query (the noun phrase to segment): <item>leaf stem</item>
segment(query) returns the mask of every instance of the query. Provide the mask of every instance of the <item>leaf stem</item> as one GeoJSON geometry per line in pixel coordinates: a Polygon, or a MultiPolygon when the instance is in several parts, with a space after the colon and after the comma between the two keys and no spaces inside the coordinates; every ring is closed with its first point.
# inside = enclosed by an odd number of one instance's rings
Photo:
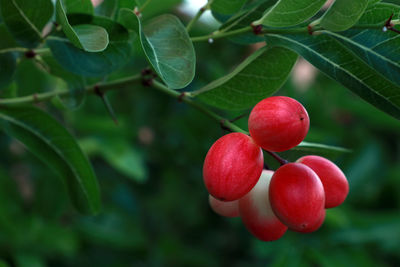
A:
{"type": "Polygon", "coordinates": [[[215,32],[208,35],[195,37],[191,37],[192,42],[208,41],[210,39],[216,39],[228,37],[242,34],[253,31],[251,26],[245,26],[247,27],[240,28],[232,31],[224,32],[215,32]]]}
{"type": "Polygon", "coordinates": [[[22,53],[29,51],[29,49],[21,47],[14,47],[12,48],[8,48],[2,49],[0,50],[0,54],[11,52],[24,52],[22,53]]]}
{"type": "Polygon", "coordinates": [[[208,10],[212,2],[212,0],[209,0],[204,6],[200,8],[196,14],[189,22],[186,27],[187,32],[191,32],[190,31],[194,25],[200,18],[204,13],[207,9],[208,10]]]}
{"type": "Polygon", "coordinates": [[[289,161],[279,156],[277,153],[269,151],[266,150],[266,152],[272,156],[275,160],[279,162],[281,166],[286,164],[290,162],[289,161]]]}
{"type": "MultiPolygon", "coordinates": [[[[70,90],[65,89],[63,90],[53,91],[44,93],[36,94],[20,97],[12,98],[0,99],[0,106],[9,105],[13,105],[35,103],[42,102],[53,98],[57,96],[65,96],[71,94],[70,90]]],[[[113,81],[96,85],[89,86],[85,87],[86,93],[95,93],[96,88],[101,89],[103,93],[108,90],[116,89],[123,86],[128,85],[136,81],[140,81],[142,75],[138,74],[132,76],[113,81]]]]}
{"type": "Polygon", "coordinates": [[[240,132],[245,134],[249,133],[245,131],[233,123],[226,119],[225,119],[212,111],[203,106],[189,97],[184,93],[180,93],[174,90],[170,89],[161,83],[155,80],[153,80],[151,86],[166,94],[171,96],[195,108],[201,112],[205,114],[211,118],[221,123],[221,126],[226,128],[234,132],[240,132]]]}

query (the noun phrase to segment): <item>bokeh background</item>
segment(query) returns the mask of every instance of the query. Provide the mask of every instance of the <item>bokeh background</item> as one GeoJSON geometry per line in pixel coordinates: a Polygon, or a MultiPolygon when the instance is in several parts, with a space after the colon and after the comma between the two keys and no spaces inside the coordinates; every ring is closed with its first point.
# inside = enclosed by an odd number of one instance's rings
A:
{"type": "MultiPolygon", "coordinates": [[[[101,186],[103,205],[102,214],[92,217],[78,214],[71,206],[62,181],[44,164],[32,155],[19,143],[1,133],[0,142],[0,266],[235,266],[400,266],[400,122],[374,108],[316,70],[301,58],[288,81],[277,94],[296,98],[307,108],[311,121],[311,128],[306,140],[352,149],[352,153],[337,153],[326,155],[337,163],[347,175],[350,185],[350,195],[342,206],[328,211],[325,223],[317,232],[309,234],[289,232],[279,241],[267,243],[259,241],[248,233],[239,218],[229,219],[220,217],[212,212],[208,205],[208,195],[202,182],[202,163],[207,151],[214,141],[225,133],[216,122],[195,110],[150,88],[139,84],[107,93],[120,122],[117,127],[109,117],[100,99],[89,95],[84,104],[78,109],[62,109],[58,102],[40,106],[53,114],[76,136],[93,164],[101,186]]],[[[192,90],[227,73],[258,47],[240,46],[221,39],[212,43],[195,43],[198,61],[196,80],[186,90],[192,90]]],[[[26,59],[20,62],[13,87],[22,95],[51,90],[60,85],[60,81],[47,75],[31,60],[26,59]]],[[[163,12],[173,12],[187,21],[201,1],[182,2],[178,0],[155,1],[146,8],[144,19],[163,12]]],[[[125,69],[106,79],[111,79],[133,74],[147,65],[137,45],[131,62],[125,69]]],[[[207,34],[217,28],[216,22],[207,16],[194,28],[193,35],[207,34]]],[[[295,160],[302,154],[296,151],[283,154],[290,160],[295,160]]],[[[229,119],[243,113],[229,113],[218,111],[229,119]]],[[[247,120],[243,118],[236,123],[246,129],[247,120]]],[[[276,168],[274,161],[265,154],[266,161],[276,168]]]]}

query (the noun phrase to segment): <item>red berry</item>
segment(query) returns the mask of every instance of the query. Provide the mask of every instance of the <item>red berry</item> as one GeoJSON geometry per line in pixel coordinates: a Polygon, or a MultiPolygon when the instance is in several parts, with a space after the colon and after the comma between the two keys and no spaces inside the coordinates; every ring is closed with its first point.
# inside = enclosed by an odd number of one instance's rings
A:
{"type": "Polygon", "coordinates": [[[210,195],[209,196],[209,204],[213,211],[218,214],[225,217],[238,217],[239,215],[238,200],[226,202],[227,201],[221,201],[217,199],[210,195]]]}
{"type": "Polygon", "coordinates": [[[203,167],[203,176],[205,185],[209,193],[216,198],[223,201],[231,201],[239,199],[251,190],[257,182],[261,174],[263,167],[263,156],[261,148],[253,142],[249,136],[241,133],[230,133],[217,140],[211,147],[206,156],[203,167]]]}
{"type": "Polygon", "coordinates": [[[291,98],[283,96],[273,96],[265,99],[259,102],[252,110],[249,117],[248,124],[250,135],[259,146],[266,150],[277,152],[288,150],[297,145],[305,138],[309,128],[309,117],[307,112],[303,106],[297,101],[291,98]]]}
{"type": "Polygon", "coordinates": [[[273,212],[269,200],[269,185],[273,172],[271,171],[263,171],[259,180],[253,189],[247,194],[239,200],[239,207],[240,215],[245,226],[254,236],[263,241],[272,241],[277,240],[282,237],[287,230],[287,226],[286,226],[280,222],[273,212]]]}
{"type": "Polygon", "coordinates": [[[325,196],[323,186],[319,178],[313,170],[305,165],[298,163],[290,163],[282,166],[276,171],[271,180],[269,192],[269,197],[272,208],[277,217],[287,226],[292,230],[300,232],[306,232],[314,229],[320,219],[324,209],[325,203],[325,196]]]}
{"type": "Polygon", "coordinates": [[[318,156],[311,155],[305,156],[296,161],[303,164],[311,168],[319,177],[323,185],[325,193],[325,208],[330,208],[335,207],[343,203],[348,194],[349,190],[349,185],[347,180],[343,172],[332,162],[325,158],[318,156]]]}
{"type": "Polygon", "coordinates": [[[320,217],[319,215],[319,220],[316,221],[314,225],[312,225],[307,229],[299,232],[305,233],[308,233],[317,231],[322,225],[324,222],[326,215],[326,211],[324,208],[321,212],[320,217]]]}

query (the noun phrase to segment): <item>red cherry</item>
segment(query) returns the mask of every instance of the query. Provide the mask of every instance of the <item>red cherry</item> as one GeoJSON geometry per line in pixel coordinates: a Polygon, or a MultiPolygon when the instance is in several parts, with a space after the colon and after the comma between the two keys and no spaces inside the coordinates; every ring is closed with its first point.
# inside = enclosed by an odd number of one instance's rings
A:
{"type": "Polygon", "coordinates": [[[343,203],[347,196],[349,191],[349,185],[347,180],[343,172],[332,162],[325,158],[319,156],[309,155],[310,156],[305,156],[297,160],[296,162],[306,165],[312,169],[319,177],[323,185],[325,193],[325,208],[332,208],[337,206],[343,203]]]}
{"type": "Polygon", "coordinates": [[[239,199],[251,190],[257,182],[261,174],[263,167],[263,156],[261,148],[253,142],[250,137],[242,133],[230,133],[217,140],[211,147],[206,156],[203,167],[203,177],[205,185],[209,193],[216,198],[223,201],[231,201],[239,199]]]}
{"type": "Polygon", "coordinates": [[[320,219],[324,209],[325,203],[325,196],[323,186],[319,178],[313,170],[305,165],[298,163],[290,163],[284,165],[277,170],[271,179],[269,191],[269,197],[272,208],[275,214],[280,220],[284,224],[294,231],[305,232],[309,231],[314,228],[320,219]]]}
{"type": "Polygon", "coordinates": [[[239,209],[241,218],[245,226],[254,236],[263,241],[275,241],[282,237],[287,230],[287,226],[286,226],[280,222],[273,212],[269,200],[269,186],[273,171],[268,171],[264,170],[261,175],[260,179],[252,190],[242,198],[239,201],[239,209]]]}
{"type": "Polygon", "coordinates": [[[265,99],[259,102],[252,110],[249,117],[248,124],[250,135],[259,146],[266,150],[277,152],[288,150],[297,145],[303,140],[307,134],[309,127],[309,117],[305,108],[297,101],[291,98],[283,96],[273,96],[265,99]]]}
{"type": "Polygon", "coordinates": [[[227,201],[221,201],[217,199],[210,195],[209,196],[209,204],[213,211],[218,214],[225,217],[238,217],[239,215],[238,200],[226,202],[227,201]]]}

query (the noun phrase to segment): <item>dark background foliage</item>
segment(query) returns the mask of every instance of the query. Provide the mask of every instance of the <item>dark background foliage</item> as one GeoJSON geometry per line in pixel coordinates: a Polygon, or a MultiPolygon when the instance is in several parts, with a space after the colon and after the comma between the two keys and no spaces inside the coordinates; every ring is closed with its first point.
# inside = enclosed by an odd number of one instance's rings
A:
{"type": "MultiPolygon", "coordinates": [[[[306,141],[342,146],[351,149],[352,153],[330,155],[346,174],[350,184],[350,194],[344,205],[328,211],[325,223],[320,230],[311,234],[289,232],[279,241],[268,243],[259,241],[248,233],[238,218],[226,219],[214,214],[208,206],[208,195],[202,182],[202,163],[209,146],[224,133],[216,122],[184,104],[140,84],[108,93],[109,99],[114,107],[119,123],[117,127],[107,113],[101,100],[95,96],[89,96],[78,110],[61,110],[50,105],[41,106],[54,115],[77,137],[82,148],[88,154],[97,175],[102,193],[103,211],[97,216],[80,215],[71,206],[63,182],[40,161],[27,151],[20,142],[0,134],[0,254],[5,266],[97,266],[309,266],[397,266],[400,262],[400,141],[399,136],[400,122],[360,99],[334,81],[319,73],[307,83],[295,77],[296,73],[309,65],[298,64],[292,76],[277,94],[289,96],[299,100],[309,111],[311,128],[306,141]]],[[[188,89],[197,88],[229,72],[231,68],[242,61],[255,48],[236,45],[222,40],[212,44],[196,43],[197,63],[196,79],[188,89]]],[[[15,82],[8,88],[18,87],[19,94],[24,95],[52,88],[58,81],[48,75],[28,58],[18,64],[15,82]]],[[[122,76],[137,72],[147,64],[136,43],[135,60],[115,75],[122,76]]],[[[163,1],[162,11],[150,5],[147,9],[148,14],[174,12],[184,19],[186,15],[174,8],[179,1],[163,1]]],[[[193,33],[200,35],[212,30],[204,23],[196,26],[193,33]]],[[[284,154],[291,160],[296,160],[300,153],[291,152],[284,154]]],[[[226,118],[233,118],[241,113],[227,111],[226,118]]],[[[244,117],[237,123],[245,129],[247,122],[244,117]]],[[[275,164],[266,154],[268,163],[275,164]]]]}

